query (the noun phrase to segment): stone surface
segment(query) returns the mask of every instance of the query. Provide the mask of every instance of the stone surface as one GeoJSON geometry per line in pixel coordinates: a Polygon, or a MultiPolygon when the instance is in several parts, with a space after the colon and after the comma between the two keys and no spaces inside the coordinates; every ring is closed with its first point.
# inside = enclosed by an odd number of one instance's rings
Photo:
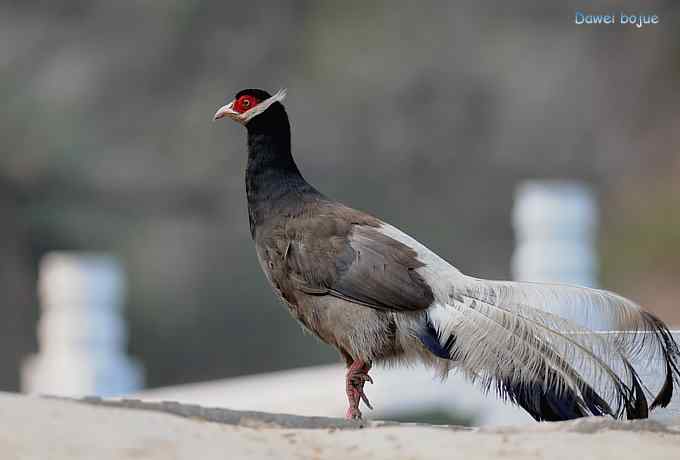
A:
{"type": "MultiPolygon", "coordinates": [[[[218,407],[227,407],[238,410],[250,410],[334,417],[343,416],[346,408],[346,398],[344,394],[344,375],[346,371],[342,364],[294,369],[237,377],[228,379],[145,390],[132,396],[147,401],[178,401],[182,403],[218,407]]],[[[486,394],[459,373],[451,373],[444,382],[434,377],[432,371],[421,366],[390,368],[376,366],[370,371],[375,383],[369,386],[367,392],[375,410],[364,413],[372,419],[385,419],[409,421],[425,412],[437,412],[445,414],[452,420],[460,420],[462,416],[475,426],[492,426],[525,424],[533,421],[526,411],[517,406],[503,401],[492,391],[486,394]]],[[[664,376],[657,372],[665,368],[661,365],[643,366],[638,370],[644,383],[655,393],[662,386],[664,376]]],[[[669,407],[652,411],[650,417],[659,421],[680,416],[680,397],[675,397],[669,407]]],[[[680,332],[674,331],[674,337],[680,344],[680,332]]]]}
{"type": "Polygon", "coordinates": [[[113,402],[93,399],[82,401],[28,397],[0,392],[0,458],[13,459],[87,460],[180,459],[344,459],[348,458],[397,459],[519,459],[540,458],[563,459],[661,459],[680,458],[680,418],[664,423],[653,421],[625,422],[593,418],[561,423],[546,423],[497,428],[467,429],[372,422],[363,425],[320,417],[312,418],[277,414],[249,413],[168,403],[150,404],[132,400],[113,402]]]}

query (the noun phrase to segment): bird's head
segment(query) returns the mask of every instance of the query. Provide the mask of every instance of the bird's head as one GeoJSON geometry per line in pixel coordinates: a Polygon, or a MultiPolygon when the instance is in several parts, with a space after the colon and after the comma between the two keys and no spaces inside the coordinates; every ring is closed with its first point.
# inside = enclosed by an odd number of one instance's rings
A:
{"type": "Polygon", "coordinates": [[[245,89],[238,92],[232,101],[218,109],[214,116],[214,120],[216,120],[227,117],[243,125],[247,125],[252,119],[263,113],[271,106],[282,101],[286,95],[286,90],[282,89],[272,96],[266,91],[258,89],[245,89]]]}

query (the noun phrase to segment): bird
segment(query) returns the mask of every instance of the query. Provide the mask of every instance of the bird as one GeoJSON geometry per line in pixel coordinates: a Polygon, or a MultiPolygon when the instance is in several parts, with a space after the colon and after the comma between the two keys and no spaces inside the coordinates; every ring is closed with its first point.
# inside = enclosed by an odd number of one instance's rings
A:
{"type": "Polygon", "coordinates": [[[214,114],[214,120],[228,118],[246,127],[248,152],[245,180],[250,230],[259,263],[274,292],[304,329],[337,350],[346,365],[344,388],[348,402],[347,419],[362,419],[361,403],[372,409],[364,384],[374,382],[369,373],[373,365],[425,364],[443,377],[456,370],[485,392],[495,391],[498,397],[520,406],[537,421],[560,421],[589,416],[608,416],[618,419],[646,419],[653,408],[667,407],[680,380],[680,350],[666,324],[634,302],[610,291],[568,285],[488,280],[468,276],[409,235],[378,218],[330,199],[305,180],[292,155],[290,122],[283,104],[285,89],[272,94],[262,89],[244,89],[214,114]],[[640,366],[652,367],[664,375],[662,387],[652,392],[639,377],[640,366]],[[613,333],[596,333],[588,326],[587,317],[594,314],[605,319],[613,333]],[[576,309],[574,317],[558,316],[551,307],[558,305],[576,309]]]}

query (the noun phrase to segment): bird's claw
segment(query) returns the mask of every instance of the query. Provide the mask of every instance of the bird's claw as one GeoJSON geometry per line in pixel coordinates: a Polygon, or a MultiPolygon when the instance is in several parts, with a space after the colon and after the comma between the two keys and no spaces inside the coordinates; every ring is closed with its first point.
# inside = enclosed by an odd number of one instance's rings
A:
{"type": "Polygon", "coordinates": [[[358,391],[361,399],[364,403],[369,409],[373,410],[373,408],[370,402],[367,397],[363,391],[363,389],[358,391]]]}
{"type": "Polygon", "coordinates": [[[373,384],[373,379],[368,375],[371,365],[361,362],[355,362],[349,367],[346,380],[347,384],[347,394],[349,403],[349,407],[346,415],[348,419],[360,419],[362,415],[359,406],[362,401],[369,409],[373,410],[373,407],[365,394],[363,389],[366,382],[373,384]]]}
{"type": "Polygon", "coordinates": [[[355,407],[349,407],[347,410],[346,414],[346,418],[350,420],[359,420],[363,417],[359,409],[355,407]]]}
{"type": "Polygon", "coordinates": [[[350,378],[350,382],[355,386],[360,386],[364,384],[366,382],[368,382],[372,384],[374,383],[372,378],[366,373],[356,373],[358,374],[353,374],[350,378]]]}
{"type": "Polygon", "coordinates": [[[373,407],[361,387],[352,386],[350,390],[348,390],[348,397],[350,405],[345,416],[349,419],[362,419],[362,414],[359,408],[360,402],[363,402],[369,409],[373,410],[373,407]]]}

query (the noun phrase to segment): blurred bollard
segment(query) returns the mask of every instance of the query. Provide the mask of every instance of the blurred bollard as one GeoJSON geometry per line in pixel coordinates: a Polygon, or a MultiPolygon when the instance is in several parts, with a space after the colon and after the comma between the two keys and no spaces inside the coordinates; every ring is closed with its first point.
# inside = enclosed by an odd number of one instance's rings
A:
{"type": "MultiPolygon", "coordinates": [[[[597,276],[598,264],[595,246],[597,237],[598,209],[594,192],[587,184],[577,181],[534,180],[521,183],[517,188],[513,216],[513,224],[516,235],[516,246],[512,261],[513,278],[519,281],[548,282],[593,287],[597,287],[597,276]]],[[[555,305],[552,311],[566,318],[573,318],[575,314],[582,314],[584,310],[575,305],[567,306],[555,305]]],[[[600,318],[590,316],[588,320],[589,326],[598,329],[609,328],[600,318]]]]}
{"type": "Polygon", "coordinates": [[[120,395],[138,390],[143,387],[143,371],[140,365],[125,355],[127,334],[122,315],[125,293],[125,275],[117,258],[103,254],[75,253],[59,252],[46,255],[41,262],[38,287],[41,306],[41,317],[38,324],[38,334],[39,353],[27,359],[22,370],[22,388],[23,392],[71,396],[97,395],[102,396],[120,395]]]}

